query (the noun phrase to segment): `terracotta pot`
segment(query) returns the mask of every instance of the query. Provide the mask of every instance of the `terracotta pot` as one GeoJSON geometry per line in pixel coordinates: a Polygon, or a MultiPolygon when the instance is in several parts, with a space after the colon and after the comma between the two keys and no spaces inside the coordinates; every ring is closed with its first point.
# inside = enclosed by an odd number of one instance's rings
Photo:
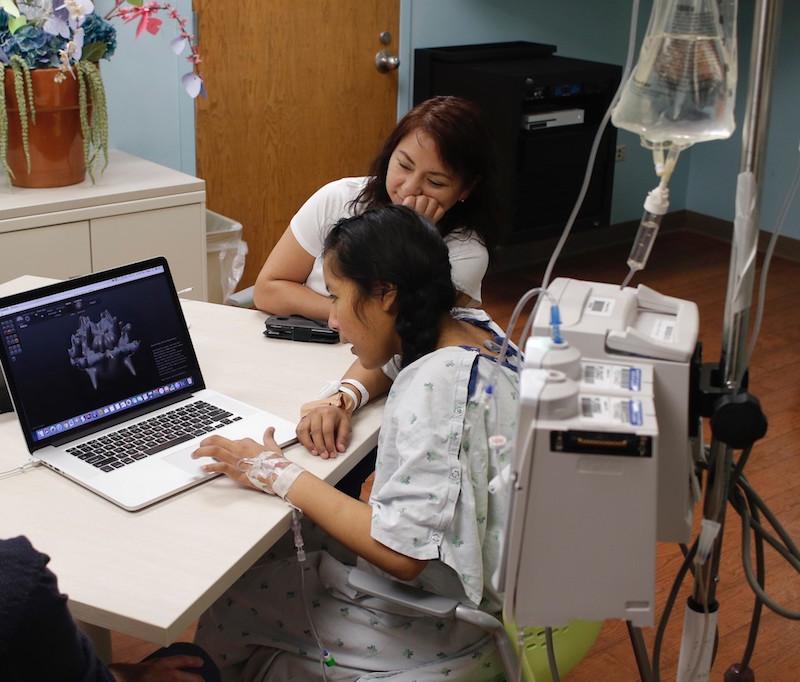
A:
{"type": "Polygon", "coordinates": [[[7,161],[14,175],[12,182],[15,186],[36,188],[65,186],[82,182],[85,176],[85,166],[78,100],[78,85],[76,80],[69,76],[61,82],[55,82],[54,77],[59,71],[53,68],[31,69],[36,117],[36,124],[32,121],[28,110],[28,133],[31,167],[29,173],[23,149],[18,106],[11,69],[5,69],[5,92],[8,115],[8,140],[7,161]]]}

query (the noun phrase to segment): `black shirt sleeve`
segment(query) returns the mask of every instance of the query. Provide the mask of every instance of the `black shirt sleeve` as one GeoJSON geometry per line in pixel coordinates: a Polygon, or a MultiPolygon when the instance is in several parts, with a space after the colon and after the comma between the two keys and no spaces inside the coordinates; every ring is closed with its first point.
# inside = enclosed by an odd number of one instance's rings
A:
{"type": "Polygon", "coordinates": [[[88,639],[77,628],[67,607],[67,597],[59,592],[56,576],[46,567],[50,557],[36,551],[24,536],[0,541],[0,680],[12,682],[113,682],[113,678],[107,667],[98,659],[88,639]]]}

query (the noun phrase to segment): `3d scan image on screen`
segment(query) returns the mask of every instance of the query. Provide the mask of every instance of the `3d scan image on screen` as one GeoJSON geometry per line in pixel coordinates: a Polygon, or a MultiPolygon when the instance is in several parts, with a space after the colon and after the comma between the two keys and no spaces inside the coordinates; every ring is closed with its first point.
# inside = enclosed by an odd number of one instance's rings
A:
{"type": "Polygon", "coordinates": [[[71,336],[68,352],[71,365],[87,375],[94,389],[97,389],[99,381],[113,381],[123,371],[129,371],[133,376],[137,374],[133,358],[140,345],[140,341],[131,339],[132,324],[120,321],[107,310],[100,312],[100,319],[95,322],[85,315],[80,316],[78,329],[71,336]]]}

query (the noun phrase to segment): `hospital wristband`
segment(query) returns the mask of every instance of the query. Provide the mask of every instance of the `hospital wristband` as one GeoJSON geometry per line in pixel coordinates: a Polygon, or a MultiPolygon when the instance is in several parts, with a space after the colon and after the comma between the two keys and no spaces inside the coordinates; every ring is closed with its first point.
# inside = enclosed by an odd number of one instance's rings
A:
{"type": "Polygon", "coordinates": [[[360,404],[359,396],[357,395],[355,391],[345,386],[339,386],[338,392],[343,395],[349,396],[352,400],[352,408],[351,412],[353,413],[359,408],[360,404]]]}
{"type": "Polygon", "coordinates": [[[370,398],[369,392],[361,382],[355,379],[349,378],[344,378],[340,384],[340,391],[345,391],[348,389],[342,384],[349,384],[355,388],[360,393],[360,399],[355,401],[356,406],[354,411],[366,405],[370,398]]]}

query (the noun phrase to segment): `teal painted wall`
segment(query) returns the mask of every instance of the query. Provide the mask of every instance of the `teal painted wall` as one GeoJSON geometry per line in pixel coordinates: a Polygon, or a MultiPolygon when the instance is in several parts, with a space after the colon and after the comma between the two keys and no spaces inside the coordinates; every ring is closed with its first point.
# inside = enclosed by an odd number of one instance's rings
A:
{"type": "MultiPolygon", "coordinates": [[[[168,45],[177,34],[174,23],[165,16],[161,31],[155,37],[146,32],[135,39],[135,21],[127,25],[115,19],[118,42],[117,51],[110,61],[101,61],[101,69],[107,92],[109,115],[109,133],[111,146],[175,169],[195,174],[194,105],[180,84],[180,77],[191,68],[184,56],[176,57],[168,45]]],[[[191,20],[191,0],[173,0],[173,4],[184,17],[191,20]]],[[[112,0],[97,0],[96,5],[99,13],[105,14],[113,4],[112,0]]]]}

